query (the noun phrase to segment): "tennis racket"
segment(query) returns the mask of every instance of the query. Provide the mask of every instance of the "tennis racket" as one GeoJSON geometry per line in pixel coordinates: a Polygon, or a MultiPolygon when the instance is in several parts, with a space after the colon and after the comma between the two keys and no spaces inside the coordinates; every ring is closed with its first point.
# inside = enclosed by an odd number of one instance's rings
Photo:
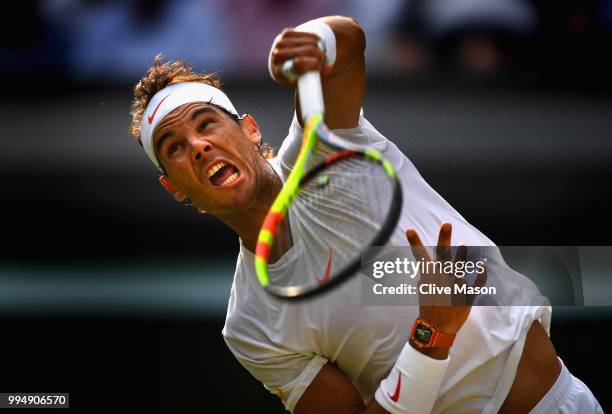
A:
{"type": "Polygon", "coordinates": [[[280,298],[291,299],[307,298],[325,292],[358,273],[361,266],[361,254],[369,246],[385,245],[397,226],[402,205],[402,190],[394,166],[376,149],[358,145],[335,134],[328,129],[324,121],[324,107],[320,73],[314,70],[301,75],[297,80],[301,111],[305,126],[301,148],[293,167],[263,222],[256,245],[255,265],[259,283],[269,293],[280,298]],[[294,247],[299,244],[300,257],[295,258],[298,262],[290,273],[281,269],[276,273],[269,261],[271,248],[282,220],[289,220],[294,247]],[[320,263],[319,267],[313,268],[313,263],[320,263]]]}

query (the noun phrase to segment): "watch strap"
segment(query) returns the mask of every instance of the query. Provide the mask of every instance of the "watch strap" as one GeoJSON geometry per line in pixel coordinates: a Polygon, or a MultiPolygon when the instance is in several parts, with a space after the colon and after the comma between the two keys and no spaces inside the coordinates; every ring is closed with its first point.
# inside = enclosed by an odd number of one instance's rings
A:
{"type": "Polygon", "coordinates": [[[438,329],[434,324],[422,318],[419,318],[415,320],[412,328],[410,337],[417,346],[423,348],[449,348],[453,345],[456,335],[451,335],[445,334],[438,329]],[[428,343],[424,344],[415,338],[414,334],[418,326],[425,326],[431,330],[431,337],[428,343]]]}

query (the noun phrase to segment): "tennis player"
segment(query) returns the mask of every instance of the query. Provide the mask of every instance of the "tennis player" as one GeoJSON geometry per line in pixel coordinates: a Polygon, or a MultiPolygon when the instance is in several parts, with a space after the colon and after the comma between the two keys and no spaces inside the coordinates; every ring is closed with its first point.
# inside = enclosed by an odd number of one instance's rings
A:
{"type": "MultiPolygon", "coordinates": [[[[589,389],[569,372],[557,355],[548,335],[552,308],[546,306],[480,307],[361,307],[359,282],[354,278],[327,294],[299,303],[283,301],[270,296],[259,286],[254,268],[254,249],[262,221],[287,177],[298,154],[303,132],[299,106],[284,143],[275,157],[263,142],[259,127],[251,115],[240,115],[222,89],[216,76],[195,73],[185,62],[162,63],[159,57],[134,89],[131,131],[160,172],[160,183],[178,202],[190,201],[198,211],[215,215],[239,235],[240,247],[223,335],[232,353],[269,391],[279,396],[288,410],[299,414],[410,413],[603,413],[589,389]]],[[[474,246],[493,246],[492,242],[463,218],[422,179],[411,162],[367,121],[361,110],[366,86],[364,53],[365,35],[357,23],[349,18],[335,16],[318,19],[281,32],[272,44],[269,69],[273,79],[293,90],[296,82],[288,77],[282,67],[289,61],[297,74],[312,70],[321,70],[328,126],[341,136],[359,145],[374,146],[394,163],[402,182],[406,200],[394,239],[409,243],[416,257],[429,260],[422,245],[450,246],[452,241],[474,246]]],[[[301,233],[293,232],[285,222],[274,243],[269,269],[271,276],[281,278],[316,266],[302,250],[315,235],[308,232],[310,217],[300,217],[301,233]]],[[[325,241],[333,247],[340,243],[332,238],[325,241]]]]}

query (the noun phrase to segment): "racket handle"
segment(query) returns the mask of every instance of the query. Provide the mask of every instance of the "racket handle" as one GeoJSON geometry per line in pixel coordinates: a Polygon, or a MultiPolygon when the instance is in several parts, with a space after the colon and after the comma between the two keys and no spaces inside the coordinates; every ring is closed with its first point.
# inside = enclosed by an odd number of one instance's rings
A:
{"type": "Polygon", "coordinates": [[[303,121],[306,122],[312,115],[324,113],[324,104],[320,73],[319,71],[309,71],[299,76],[297,83],[298,83],[298,89],[301,112],[303,121]]]}

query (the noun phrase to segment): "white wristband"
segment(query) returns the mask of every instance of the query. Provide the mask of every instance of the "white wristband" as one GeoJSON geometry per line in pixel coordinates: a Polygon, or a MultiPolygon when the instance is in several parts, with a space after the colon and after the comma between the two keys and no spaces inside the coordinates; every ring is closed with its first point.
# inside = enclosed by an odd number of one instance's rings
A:
{"type": "Polygon", "coordinates": [[[376,401],[388,412],[392,414],[427,414],[431,413],[434,404],[443,378],[450,359],[438,360],[427,356],[415,349],[407,342],[388,377],[382,381],[375,394],[376,401]]]}
{"type": "Polygon", "coordinates": [[[295,28],[296,31],[311,33],[318,35],[322,42],[325,49],[326,57],[326,64],[334,64],[336,60],[336,38],[334,33],[330,26],[318,20],[313,21],[309,21],[300,25],[295,28]]]}
{"type": "MultiPolygon", "coordinates": [[[[325,61],[324,63],[333,65],[336,60],[336,38],[332,29],[326,24],[320,21],[310,21],[300,25],[295,28],[296,31],[311,33],[318,35],[325,50],[325,61]]],[[[268,66],[269,72],[272,78],[275,79],[272,69],[272,60],[270,55],[268,62],[268,66]]],[[[272,53],[271,49],[270,53],[272,53]]]]}

